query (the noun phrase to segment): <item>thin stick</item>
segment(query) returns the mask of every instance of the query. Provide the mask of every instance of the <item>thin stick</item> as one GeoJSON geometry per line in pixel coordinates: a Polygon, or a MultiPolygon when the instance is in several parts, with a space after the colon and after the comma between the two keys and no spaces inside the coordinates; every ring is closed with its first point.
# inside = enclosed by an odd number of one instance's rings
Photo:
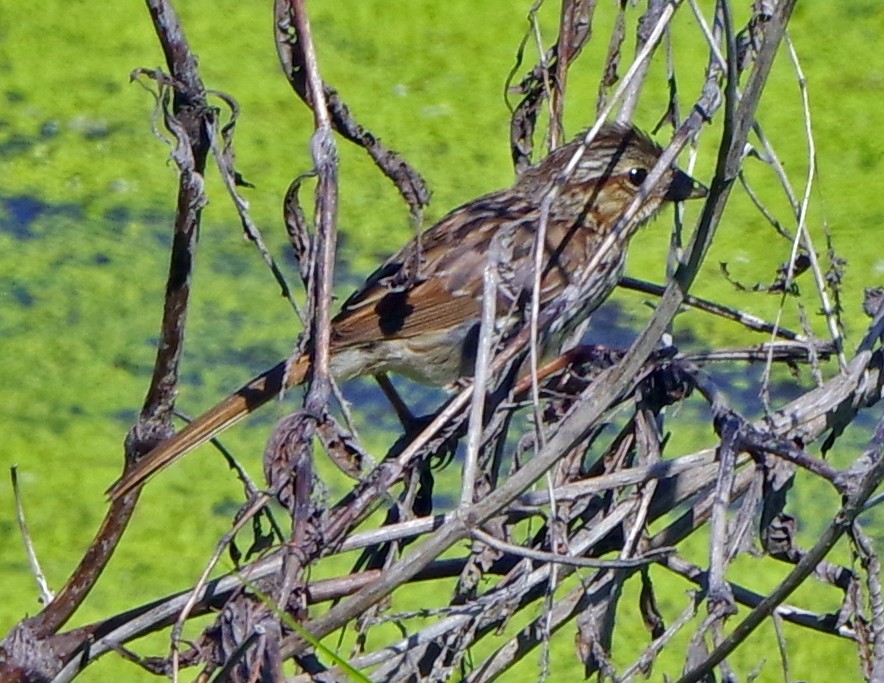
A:
{"type": "Polygon", "coordinates": [[[471,402],[466,454],[464,463],[461,490],[460,509],[466,509],[473,504],[476,478],[478,473],[479,450],[483,434],[484,414],[487,387],[490,376],[496,317],[496,305],[499,282],[497,250],[492,246],[493,253],[486,264],[483,273],[483,293],[481,318],[473,384],[474,388],[471,402]]]}
{"type": "Polygon", "coordinates": [[[16,507],[16,513],[20,531],[30,567],[40,591],[40,602],[45,605],[51,603],[54,598],[54,593],[51,589],[39,562],[26,521],[21,494],[18,481],[17,467],[13,465],[10,469],[11,480],[16,507]]]}
{"type": "Polygon", "coordinates": [[[535,550],[507,542],[476,528],[470,533],[474,538],[501,551],[529,559],[556,564],[563,564],[575,567],[596,568],[613,568],[617,569],[641,567],[659,560],[661,555],[668,555],[674,551],[670,548],[659,548],[654,550],[646,555],[638,557],[625,557],[615,560],[603,560],[535,550]]]}
{"type": "Polygon", "coordinates": [[[869,455],[872,465],[858,483],[854,492],[836,514],[815,545],[807,552],[783,581],[755,608],[733,630],[702,662],[679,679],[677,683],[696,683],[704,679],[713,668],[739,646],[784,601],[797,589],[831,550],[844,533],[849,529],[862,510],[864,503],[884,478],[884,420],[878,426],[874,445],[869,455]]]}

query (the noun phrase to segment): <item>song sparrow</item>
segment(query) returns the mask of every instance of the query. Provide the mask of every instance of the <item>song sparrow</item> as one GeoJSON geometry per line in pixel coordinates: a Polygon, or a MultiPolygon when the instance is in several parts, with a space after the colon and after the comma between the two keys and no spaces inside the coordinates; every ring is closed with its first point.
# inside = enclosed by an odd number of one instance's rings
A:
{"type": "MultiPolygon", "coordinates": [[[[622,271],[629,237],[667,202],[705,196],[707,190],[677,168],[670,168],[652,191],[622,239],[588,272],[583,272],[605,237],[634,197],[662,151],[651,139],[629,125],[605,123],[570,174],[562,174],[581,143],[582,137],[552,152],[546,159],[522,174],[513,187],[486,195],[455,209],[389,259],[344,304],[332,322],[330,370],[337,379],[393,371],[425,383],[443,385],[472,374],[483,292],[483,274],[493,244],[504,269],[497,305],[499,328],[516,321],[534,286],[534,242],[541,219],[541,201],[554,182],[562,183],[548,210],[540,298],[542,307],[555,299],[571,281],[583,281],[580,301],[555,323],[560,332],[583,319],[611,293],[622,271]]],[[[257,377],[144,456],[108,490],[114,499],[137,487],[152,475],[265,403],[282,389],[305,382],[310,360],[305,353],[286,370],[284,362],[257,377]]]]}

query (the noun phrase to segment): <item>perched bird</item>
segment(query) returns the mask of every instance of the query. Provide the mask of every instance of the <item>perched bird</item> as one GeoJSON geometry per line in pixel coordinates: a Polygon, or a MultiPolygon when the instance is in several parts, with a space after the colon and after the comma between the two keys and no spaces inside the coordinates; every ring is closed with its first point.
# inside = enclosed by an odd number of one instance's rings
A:
{"type": "MultiPolygon", "coordinates": [[[[422,382],[441,386],[472,374],[483,294],[483,273],[491,251],[505,269],[497,301],[498,328],[512,327],[530,298],[534,282],[535,237],[541,222],[541,201],[554,183],[561,183],[548,211],[540,295],[541,307],[551,302],[573,281],[583,282],[580,300],[551,325],[560,333],[578,324],[610,294],[622,273],[629,237],[667,203],[705,196],[706,189],[676,167],[668,169],[624,234],[602,259],[594,259],[601,243],[633,199],[662,152],[659,146],[631,125],[605,123],[570,174],[563,172],[581,144],[582,136],[555,151],[521,175],[512,187],[479,197],[450,212],[389,259],[346,301],[331,324],[330,371],[337,380],[392,371],[422,382]],[[584,272],[592,260],[594,271],[584,272]]],[[[267,402],[283,388],[304,383],[309,370],[309,358],[305,353],[287,368],[284,362],[257,377],[142,457],[107,492],[113,500],[136,488],[152,475],[267,402]]]]}

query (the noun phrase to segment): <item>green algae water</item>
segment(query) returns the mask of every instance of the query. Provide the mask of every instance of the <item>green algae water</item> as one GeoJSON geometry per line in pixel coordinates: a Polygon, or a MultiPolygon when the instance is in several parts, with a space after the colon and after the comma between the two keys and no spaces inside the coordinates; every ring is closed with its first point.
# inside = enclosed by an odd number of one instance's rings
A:
{"type": "MultiPolygon", "coordinates": [[[[142,401],[150,376],[160,320],[176,187],[167,141],[151,132],[156,123],[150,82],[129,82],[132,69],[162,65],[162,56],[146,10],[136,3],[41,3],[41,7],[0,0],[0,390],[0,465],[18,465],[30,529],[50,584],[58,588],[73,568],[104,514],[103,490],[120,472],[123,438],[142,401]]],[[[512,182],[504,83],[526,24],[527,3],[492,0],[385,2],[315,3],[310,7],[322,74],[339,91],[359,121],[409,160],[427,179],[434,193],[424,226],[464,201],[512,182]]],[[[790,31],[807,77],[819,169],[808,222],[819,250],[826,250],[822,227],[829,227],[838,254],[847,261],[844,316],[851,345],[865,324],[860,308],[862,287],[884,284],[884,260],[879,237],[884,217],[884,108],[884,63],[877,45],[884,22],[884,8],[877,2],[799,4],[790,31]]],[[[242,110],[236,137],[238,169],[255,187],[243,191],[271,249],[297,282],[280,217],[281,198],[292,178],[308,170],[311,116],[282,78],[274,49],[270,7],[228,1],[179,3],[182,21],[208,87],[233,94],[242,110]]],[[[300,328],[253,247],[244,238],[219,180],[210,171],[179,407],[194,414],[289,352],[300,328]]],[[[82,624],[188,585],[197,577],[240,499],[234,479],[196,454],[154,481],[109,570],[76,618],[82,624]],[[186,513],[188,498],[217,501],[210,517],[186,513]],[[166,558],[161,572],[144,555],[166,558]]],[[[406,207],[361,151],[341,142],[340,277],[342,294],[413,233],[406,207]]],[[[767,282],[788,253],[737,187],[694,293],[773,319],[780,299],[738,291],[720,275],[719,261],[744,283],[767,282]]],[[[809,168],[806,140],[798,135],[803,103],[785,48],[772,73],[758,116],[799,192],[809,168]]],[[[0,485],[0,632],[39,607],[18,534],[9,485],[0,485]]],[[[591,122],[606,38],[592,43],[570,73],[566,125],[571,136],[591,122]]],[[[629,257],[630,273],[662,281],[670,222],[662,217],[637,238],[629,257]]],[[[820,681],[819,662],[856,661],[849,644],[803,635],[792,660],[794,677],[820,681]]],[[[723,321],[686,315],[679,339],[731,346],[765,340],[723,321]]],[[[238,452],[259,453],[268,431],[287,406],[275,406],[224,438],[238,452]]],[[[609,314],[626,331],[647,318],[646,298],[619,292],[609,314]]],[[[153,680],[114,657],[106,657],[81,680],[153,680]]],[[[346,390],[366,414],[366,426],[386,418],[373,388],[357,380],[346,390]]],[[[663,111],[663,90],[650,88],[635,120],[650,129],[663,111]]],[[[776,182],[767,166],[750,158],[745,173],[756,188],[774,188],[776,182]]],[[[688,46],[675,50],[676,66],[688,73],[705,57],[688,46]]],[[[694,174],[702,180],[710,175],[715,147],[708,135],[694,174]]],[[[571,650],[561,656],[560,681],[578,675],[571,650]]],[[[693,73],[682,81],[685,102],[694,97],[702,74],[693,73]]],[[[765,196],[781,218],[788,218],[785,199],[772,190],[765,196]]],[[[555,7],[541,23],[550,43],[555,35],[555,7]]],[[[759,648],[774,659],[769,632],[758,632],[759,648]]],[[[790,305],[783,324],[800,329],[799,310],[790,305]]],[[[596,33],[605,37],[611,20],[600,8],[596,33]]],[[[168,643],[156,636],[141,649],[161,653],[168,643]]],[[[820,336],[826,329],[812,306],[806,315],[820,336]]],[[[705,424],[696,433],[697,446],[712,439],[705,424]]],[[[674,41],[693,19],[684,11],[674,41]]],[[[367,445],[378,448],[385,440],[365,433],[367,445]]],[[[454,486],[457,467],[444,474],[454,486]]],[[[257,455],[245,464],[260,471],[257,455]]],[[[698,209],[688,207],[687,226],[698,209]]]]}

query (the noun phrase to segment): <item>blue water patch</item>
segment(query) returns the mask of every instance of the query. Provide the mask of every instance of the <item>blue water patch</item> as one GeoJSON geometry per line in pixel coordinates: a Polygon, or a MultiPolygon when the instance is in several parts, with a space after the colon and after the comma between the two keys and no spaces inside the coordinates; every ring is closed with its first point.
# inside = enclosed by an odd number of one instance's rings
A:
{"type": "Polygon", "coordinates": [[[83,220],[83,210],[77,205],[72,203],[58,204],[50,204],[38,198],[28,195],[20,195],[11,197],[0,196],[0,232],[5,232],[20,240],[29,240],[39,236],[32,229],[34,224],[42,218],[51,218],[55,217],[79,220],[83,220]]]}
{"type": "Polygon", "coordinates": [[[34,304],[35,298],[28,288],[20,284],[13,284],[10,290],[11,299],[21,306],[27,308],[31,307],[34,304]]]}

